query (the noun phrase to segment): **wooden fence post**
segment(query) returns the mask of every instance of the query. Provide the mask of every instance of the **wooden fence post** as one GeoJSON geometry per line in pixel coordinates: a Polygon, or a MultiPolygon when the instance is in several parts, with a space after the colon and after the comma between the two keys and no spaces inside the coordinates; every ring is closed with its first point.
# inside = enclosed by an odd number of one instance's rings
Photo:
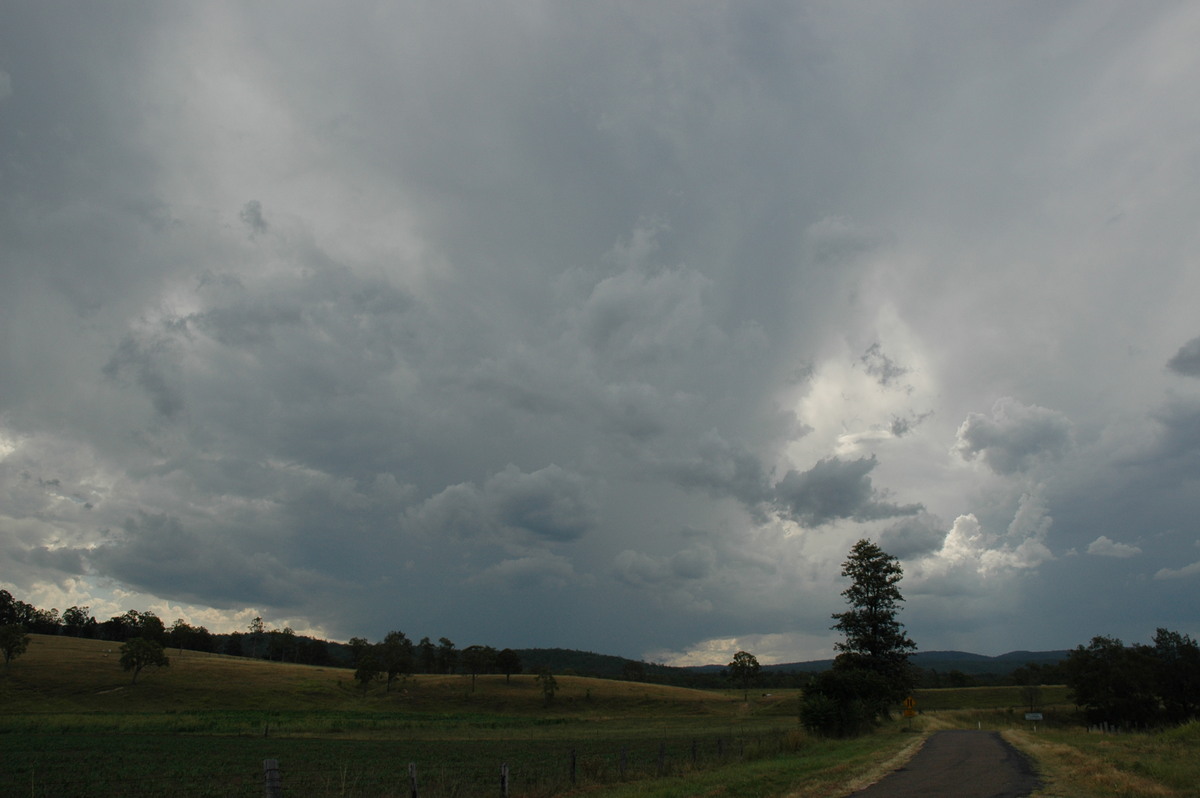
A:
{"type": "Polygon", "coordinates": [[[278,761],[275,759],[267,759],[263,761],[264,775],[264,792],[265,798],[282,798],[282,784],[278,761]]]}
{"type": "Polygon", "coordinates": [[[658,757],[658,776],[661,777],[665,775],[666,767],[666,746],[665,742],[660,742],[658,757]]]}
{"type": "Polygon", "coordinates": [[[501,787],[501,798],[509,798],[509,767],[507,763],[503,763],[501,767],[500,783],[501,787]]]}
{"type": "Polygon", "coordinates": [[[415,763],[409,763],[408,769],[409,773],[410,791],[410,798],[418,798],[418,792],[417,769],[415,763]]]}

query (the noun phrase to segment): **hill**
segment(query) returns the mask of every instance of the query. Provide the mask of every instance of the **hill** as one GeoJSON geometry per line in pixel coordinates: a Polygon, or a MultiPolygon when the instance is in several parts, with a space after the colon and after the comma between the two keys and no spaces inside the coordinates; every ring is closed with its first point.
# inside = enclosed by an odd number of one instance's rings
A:
{"type": "MultiPolygon", "coordinates": [[[[379,682],[371,686],[365,698],[350,668],[283,663],[170,648],[168,668],[144,670],[134,686],[119,664],[119,643],[81,638],[34,634],[27,652],[0,671],[0,705],[7,715],[22,713],[125,713],[253,710],[260,713],[333,712],[476,713],[545,714],[542,688],[532,676],[481,675],[474,681],[467,675],[417,675],[398,682],[389,693],[379,682]]],[[[582,675],[558,675],[557,711],[622,710],[639,714],[708,712],[707,708],[728,703],[724,696],[680,687],[596,678],[582,675]]]]}
{"type": "MultiPolygon", "coordinates": [[[[1035,652],[1027,651],[1016,651],[996,656],[989,656],[957,651],[942,651],[916,652],[910,656],[910,662],[917,667],[927,671],[949,672],[956,671],[973,676],[1007,676],[1018,668],[1033,663],[1050,666],[1067,658],[1068,650],[1035,652]]],[[[795,672],[814,673],[830,669],[835,661],[827,659],[810,661],[765,665],[762,669],[764,673],[778,673],[795,672]]],[[[718,673],[724,669],[725,665],[711,664],[683,669],[704,673],[718,673]]]]}

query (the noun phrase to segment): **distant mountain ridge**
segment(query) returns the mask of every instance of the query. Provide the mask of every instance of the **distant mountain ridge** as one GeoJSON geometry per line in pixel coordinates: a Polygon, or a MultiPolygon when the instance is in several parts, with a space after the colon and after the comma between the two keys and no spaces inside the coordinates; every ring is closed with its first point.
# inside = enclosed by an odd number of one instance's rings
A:
{"type": "MultiPolygon", "coordinates": [[[[559,648],[543,649],[535,648],[516,650],[527,672],[540,666],[559,673],[569,672],[606,678],[625,678],[630,668],[643,669],[646,677],[695,674],[717,674],[728,666],[722,663],[697,666],[671,666],[643,662],[613,655],[559,648]]],[[[989,656],[959,651],[938,651],[918,652],[910,655],[910,663],[923,670],[944,673],[955,671],[968,675],[1006,675],[1026,664],[1051,665],[1066,659],[1069,650],[1037,651],[1018,650],[995,656],[989,656]]],[[[834,664],[832,659],[764,665],[761,670],[765,673],[810,672],[814,673],[829,669],[834,664]]]]}
{"type": "MultiPolygon", "coordinates": [[[[1018,668],[1029,664],[1050,665],[1064,660],[1069,655],[1069,650],[1037,651],[1015,651],[995,656],[990,656],[953,650],[941,651],[916,652],[908,657],[912,664],[925,670],[944,672],[957,671],[969,675],[996,674],[1007,674],[1018,668]]],[[[781,664],[764,666],[763,670],[796,671],[809,671],[818,672],[832,667],[833,659],[781,664]]],[[[706,666],[720,668],[725,666],[706,666]]]]}

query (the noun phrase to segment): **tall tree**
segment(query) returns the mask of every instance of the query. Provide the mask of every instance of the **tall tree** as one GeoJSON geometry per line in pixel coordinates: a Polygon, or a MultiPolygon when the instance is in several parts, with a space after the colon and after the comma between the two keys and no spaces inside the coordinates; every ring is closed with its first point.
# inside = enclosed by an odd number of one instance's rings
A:
{"type": "Polygon", "coordinates": [[[491,668],[495,662],[497,653],[493,647],[479,645],[473,645],[468,647],[461,652],[461,659],[471,676],[472,693],[475,690],[476,675],[491,668]]]}
{"type": "Polygon", "coordinates": [[[20,623],[19,613],[17,605],[19,602],[13,597],[9,591],[0,588],[0,625],[8,625],[20,623]]]}
{"type": "Polygon", "coordinates": [[[748,700],[748,690],[750,685],[758,676],[760,669],[760,665],[755,656],[745,651],[737,651],[727,668],[731,681],[741,686],[744,691],[744,700],[748,700]]]}
{"type": "Polygon", "coordinates": [[[855,543],[842,567],[842,575],[851,579],[851,585],[842,593],[851,609],[832,616],[837,622],[832,628],[843,633],[844,640],[834,645],[839,652],[831,672],[813,680],[806,692],[800,718],[806,727],[818,733],[845,736],[861,733],[877,718],[889,716],[889,707],[902,700],[915,683],[915,675],[908,661],[909,653],[917,647],[897,619],[902,596],[898,587],[903,572],[898,560],[869,540],[863,539],[855,543]]]}
{"type": "Polygon", "coordinates": [[[898,586],[904,572],[898,560],[869,540],[861,539],[851,548],[848,558],[843,564],[842,575],[851,579],[851,584],[842,594],[852,609],[832,616],[837,622],[832,628],[843,633],[845,639],[834,646],[840,653],[834,666],[843,669],[863,669],[876,673],[893,687],[891,700],[901,700],[914,682],[907,656],[917,648],[897,618],[900,603],[904,601],[898,586]]]}
{"type": "Polygon", "coordinates": [[[1158,627],[1154,639],[1154,646],[1151,651],[1155,660],[1155,680],[1165,719],[1172,723],[1182,723],[1200,715],[1200,646],[1188,635],[1158,627]]]}
{"type": "Polygon", "coordinates": [[[505,648],[496,654],[496,665],[506,676],[506,683],[509,683],[511,675],[522,671],[522,663],[520,657],[516,652],[509,648],[505,648]]]}
{"type": "Polygon", "coordinates": [[[548,667],[544,666],[539,666],[535,671],[535,678],[539,683],[543,690],[544,706],[548,706],[553,703],[556,691],[558,686],[555,678],[548,667]]]}
{"type": "Polygon", "coordinates": [[[169,660],[161,644],[155,640],[139,637],[134,637],[121,646],[120,664],[124,670],[132,670],[133,674],[131,684],[135,684],[140,671],[147,667],[169,667],[169,660]]]}
{"type": "Polygon", "coordinates": [[[386,676],[386,683],[385,692],[390,690],[393,683],[397,677],[410,675],[414,669],[414,656],[413,645],[410,639],[401,631],[393,631],[388,633],[378,647],[378,651],[381,670],[386,676]]]}
{"type": "Polygon", "coordinates": [[[65,633],[71,636],[80,637],[91,637],[97,625],[97,620],[91,615],[89,606],[71,606],[64,611],[61,618],[65,633]]]}
{"type": "Polygon", "coordinates": [[[261,657],[262,647],[266,631],[266,624],[261,616],[256,616],[248,626],[252,647],[252,651],[251,656],[256,658],[261,657]]]}
{"type": "Polygon", "coordinates": [[[190,625],[183,618],[178,618],[173,623],[167,634],[167,640],[169,645],[178,648],[181,656],[185,647],[190,647],[198,632],[197,628],[190,625]]]}
{"type": "Polygon", "coordinates": [[[447,674],[451,674],[455,672],[457,668],[459,652],[457,650],[454,643],[446,637],[439,638],[439,645],[437,649],[437,668],[439,673],[447,674]]]}
{"type": "Polygon", "coordinates": [[[161,644],[166,643],[166,629],[161,619],[151,611],[141,612],[131,609],[121,615],[113,617],[99,626],[105,639],[117,642],[124,642],[136,637],[152,640],[161,644]]]}
{"type": "Polygon", "coordinates": [[[1107,636],[1095,636],[1086,647],[1080,645],[1069,654],[1064,666],[1067,684],[1077,705],[1083,709],[1089,723],[1108,723],[1121,726],[1140,727],[1156,721],[1160,701],[1155,693],[1155,661],[1152,648],[1144,646],[1125,647],[1120,639],[1107,636]]]}
{"type": "Polygon", "coordinates": [[[437,648],[432,642],[428,636],[424,636],[417,645],[417,649],[418,665],[420,672],[430,674],[437,672],[437,648]]]}
{"type": "Polygon", "coordinates": [[[26,628],[19,624],[7,624],[0,627],[0,651],[3,655],[6,669],[11,661],[25,652],[31,639],[26,632],[26,628]]]}
{"type": "Polygon", "coordinates": [[[365,697],[371,683],[377,679],[381,671],[378,648],[362,637],[353,637],[348,642],[355,668],[354,678],[358,681],[365,697]]]}

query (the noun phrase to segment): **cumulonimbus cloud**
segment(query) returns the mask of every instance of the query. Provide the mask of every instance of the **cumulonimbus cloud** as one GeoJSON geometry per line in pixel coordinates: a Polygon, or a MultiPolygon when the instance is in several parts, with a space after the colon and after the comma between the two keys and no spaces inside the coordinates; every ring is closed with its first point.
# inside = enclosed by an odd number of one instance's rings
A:
{"type": "Polygon", "coordinates": [[[775,506],[785,518],[808,527],[816,527],[836,520],[847,519],[865,521],[917,514],[923,508],[918,504],[900,505],[884,501],[874,488],[869,475],[879,462],[873,457],[851,460],[843,460],[837,457],[823,459],[806,472],[791,470],[775,486],[775,506]]]}
{"type": "Polygon", "coordinates": [[[597,507],[587,481],[580,475],[553,464],[537,471],[525,473],[512,464],[487,479],[482,488],[466,483],[450,486],[428,499],[412,513],[410,519],[426,532],[439,536],[455,536],[467,538],[515,533],[546,542],[569,542],[579,538],[596,524],[597,507]]]}
{"type": "Polygon", "coordinates": [[[1196,337],[1185,343],[1167,363],[1168,369],[1183,376],[1200,378],[1200,337],[1196,337]]]}
{"type": "Polygon", "coordinates": [[[998,474],[1009,475],[1027,470],[1042,459],[1060,457],[1072,446],[1072,424],[1065,415],[1057,411],[1035,405],[1025,405],[1010,397],[1002,397],[995,402],[990,415],[971,412],[958,429],[955,450],[966,460],[979,459],[998,474]]]}

